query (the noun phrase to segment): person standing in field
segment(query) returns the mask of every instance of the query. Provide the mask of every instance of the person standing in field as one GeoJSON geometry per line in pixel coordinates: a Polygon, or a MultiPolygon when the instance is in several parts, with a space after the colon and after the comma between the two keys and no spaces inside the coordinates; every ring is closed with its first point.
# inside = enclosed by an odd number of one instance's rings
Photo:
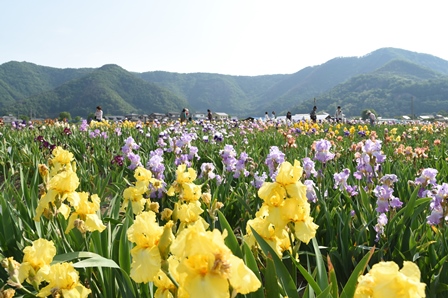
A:
{"type": "Polygon", "coordinates": [[[103,112],[101,106],[97,106],[96,109],[94,116],[95,116],[95,120],[98,121],[102,121],[103,119],[103,112]]]}
{"type": "Polygon", "coordinates": [[[212,113],[210,109],[207,110],[208,114],[207,112],[207,117],[209,121],[212,121],[213,117],[212,113]]]}
{"type": "Polygon", "coordinates": [[[335,112],[335,119],[337,123],[342,122],[342,116],[343,118],[342,110],[340,106],[338,106],[335,112]]]}
{"type": "Polygon", "coordinates": [[[376,117],[375,114],[370,111],[367,111],[367,114],[369,118],[370,124],[372,126],[374,126],[376,121],[376,117]]]}
{"type": "Polygon", "coordinates": [[[189,109],[186,109],[186,117],[187,121],[192,121],[192,116],[189,111],[189,109]]]}
{"type": "Polygon", "coordinates": [[[270,120],[269,113],[267,112],[265,112],[265,121],[269,121],[270,120]]]}
{"type": "Polygon", "coordinates": [[[316,107],[315,105],[310,113],[310,117],[312,121],[312,122],[316,123],[317,119],[317,106],[316,107]]]}
{"type": "Polygon", "coordinates": [[[180,114],[180,122],[182,123],[186,121],[187,117],[187,109],[185,108],[184,107],[180,114]]]}

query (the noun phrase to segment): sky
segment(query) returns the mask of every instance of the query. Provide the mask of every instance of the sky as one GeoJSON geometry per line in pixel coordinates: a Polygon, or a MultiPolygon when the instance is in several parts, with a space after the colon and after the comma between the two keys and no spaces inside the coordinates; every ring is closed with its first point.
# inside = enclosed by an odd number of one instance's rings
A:
{"type": "Polygon", "coordinates": [[[447,27],[445,1],[389,0],[364,1],[360,0],[193,0],[40,0],[0,0],[0,64],[11,61],[23,61],[56,68],[96,68],[108,64],[115,64],[132,72],[164,71],[182,73],[215,73],[231,75],[251,76],[275,74],[292,74],[306,67],[319,65],[337,57],[361,57],[383,47],[392,47],[436,56],[448,61],[447,27]]]}

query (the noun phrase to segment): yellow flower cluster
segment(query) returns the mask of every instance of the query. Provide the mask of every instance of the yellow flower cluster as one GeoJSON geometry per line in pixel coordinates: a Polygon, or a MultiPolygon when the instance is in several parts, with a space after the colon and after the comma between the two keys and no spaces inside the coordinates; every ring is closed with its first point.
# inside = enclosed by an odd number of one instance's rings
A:
{"type": "Polygon", "coordinates": [[[186,297],[199,297],[201,293],[207,292],[208,297],[229,297],[229,283],[235,293],[247,294],[256,290],[262,285],[253,272],[246,266],[242,260],[232,254],[230,250],[224,243],[226,233],[221,234],[218,230],[208,231],[201,221],[197,221],[181,231],[175,239],[171,231],[172,222],[167,223],[163,228],[157,224],[155,214],[150,211],[141,213],[128,231],[128,239],[137,245],[131,251],[133,259],[131,267],[131,278],[138,283],[154,282],[157,287],[155,297],[175,297],[175,292],[179,298],[186,297]],[[172,243],[169,252],[165,243],[172,243]]]}
{"type": "Polygon", "coordinates": [[[366,275],[358,277],[358,283],[354,297],[357,298],[374,298],[393,297],[410,298],[425,297],[425,284],[420,282],[420,270],[414,263],[405,261],[401,270],[395,262],[381,262],[372,266],[371,270],[366,275]]]}
{"type": "Polygon", "coordinates": [[[205,211],[201,207],[199,200],[202,196],[202,185],[197,185],[193,182],[197,179],[197,174],[195,170],[191,168],[186,169],[188,167],[184,164],[178,166],[176,173],[176,179],[169,189],[167,193],[168,196],[173,196],[177,194],[179,197],[179,201],[175,203],[173,217],[175,220],[179,219],[181,223],[180,228],[181,229],[188,225],[192,224],[201,219],[204,225],[207,225],[200,215],[205,211]]]}
{"type": "Polygon", "coordinates": [[[21,288],[22,284],[25,280],[35,288],[38,292],[37,297],[65,297],[82,298],[87,297],[92,292],[79,282],[79,275],[71,263],[64,263],[50,264],[56,254],[56,249],[53,242],[43,239],[39,239],[34,241],[32,245],[24,248],[24,255],[22,263],[19,263],[10,258],[4,260],[2,265],[8,269],[9,277],[8,284],[17,288],[21,288]]]}
{"type": "Polygon", "coordinates": [[[145,205],[151,201],[148,199],[150,190],[150,185],[156,189],[162,187],[162,182],[157,179],[152,177],[151,171],[142,167],[136,167],[134,175],[136,181],[133,185],[125,189],[123,193],[124,200],[122,204],[121,210],[123,211],[127,209],[129,203],[130,201],[132,205],[132,209],[134,214],[139,214],[145,210],[145,205]]]}
{"type": "Polygon", "coordinates": [[[227,234],[226,232],[222,233],[217,230],[207,231],[202,222],[198,221],[196,223],[183,230],[179,234],[172,244],[171,251],[175,259],[178,260],[177,273],[179,277],[179,284],[178,297],[200,297],[206,292],[208,297],[229,297],[229,283],[235,293],[246,294],[255,291],[262,285],[253,272],[247,267],[241,259],[233,255],[229,248],[226,246],[224,240],[227,234]]]}
{"type": "Polygon", "coordinates": [[[313,133],[317,135],[321,132],[323,131],[323,126],[316,122],[317,123],[314,123],[308,120],[309,121],[301,121],[294,123],[294,128],[297,128],[301,130],[302,132],[302,134],[313,131],[313,133]],[[313,130],[314,128],[314,132],[313,130]]]}
{"type": "Polygon", "coordinates": [[[310,205],[307,200],[306,195],[306,187],[300,180],[304,171],[299,161],[295,160],[294,165],[286,161],[281,164],[275,182],[265,182],[259,190],[258,195],[264,201],[260,209],[256,214],[256,218],[248,221],[246,230],[247,234],[245,238],[249,245],[254,246],[255,240],[251,231],[251,227],[266,240],[266,241],[280,256],[286,250],[291,249],[290,236],[290,231],[294,229],[294,235],[302,242],[307,243],[314,237],[318,226],[313,222],[313,218],[310,215],[310,205]],[[287,225],[290,223],[294,224],[293,226],[287,225]]]}
{"type": "MultiPolygon", "coordinates": [[[[132,250],[131,278],[138,283],[154,282],[157,288],[154,297],[177,297],[182,298],[197,297],[206,292],[208,297],[230,297],[229,284],[233,292],[232,297],[239,293],[244,294],[255,291],[262,285],[252,271],[238,257],[234,256],[224,242],[227,232],[222,233],[217,230],[207,231],[208,225],[200,215],[204,211],[199,200],[202,196],[201,185],[193,184],[198,174],[192,169],[180,164],[176,172],[176,180],[168,191],[168,195],[173,196],[178,193],[179,200],[175,205],[173,216],[174,221],[179,220],[180,224],[175,226],[173,221],[169,221],[163,226],[159,226],[155,213],[151,211],[144,211],[137,215],[133,224],[127,231],[128,240],[136,244],[132,250]],[[175,227],[177,237],[172,233],[175,227]]],[[[162,215],[166,220],[168,215],[162,215]]],[[[165,208],[164,213],[168,213],[165,208]]]]}
{"type": "Polygon", "coordinates": [[[102,231],[106,228],[101,221],[97,213],[100,207],[100,198],[95,194],[91,196],[89,202],[89,193],[76,191],[79,185],[79,179],[76,173],[76,166],[74,160],[73,154],[60,147],[56,147],[52,152],[52,157],[49,161],[50,168],[43,164],[38,165],[39,172],[44,182],[41,188],[41,195],[34,220],[39,222],[42,215],[48,218],[55,216],[59,213],[63,215],[65,219],[69,218],[69,222],[65,232],[68,233],[75,227],[79,229],[82,233],[96,231],[102,231]]]}
{"type": "Polygon", "coordinates": [[[107,128],[111,127],[111,123],[108,122],[110,121],[104,120],[102,121],[91,121],[89,124],[90,127],[93,128],[107,128]]]}
{"type": "Polygon", "coordinates": [[[160,269],[161,267],[162,258],[158,246],[161,237],[163,233],[163,227],[160,227],[156,220],[156,214],[151,211],[145,211],[136,216],[136,218],[132,226],[130,226],[127,232],[128,240],[136,244],[134,248],[130,251],[133,259],[131,266],[131,278],[138,283],[144,283],[152,281],[160,269]]]}

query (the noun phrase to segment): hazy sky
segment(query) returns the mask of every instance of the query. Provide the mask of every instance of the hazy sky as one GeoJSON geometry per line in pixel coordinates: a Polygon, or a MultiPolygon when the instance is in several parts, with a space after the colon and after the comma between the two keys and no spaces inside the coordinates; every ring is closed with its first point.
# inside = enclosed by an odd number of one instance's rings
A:
{"type": "Polygon", "coordinates": [[[268,0],[97,0],[9,0],[0,0],[0,64],[10,61],[26,61],[41,65],[62,68],[100,67],[105,64],[116,64],[129,71],[143,72],[159,70],[183,73],[202,72],[239,75],[290,74],[309,66],[319,65],[335,57],[363,56],[382,47],[393,47],[436,56],[448,60],[447,13],[445,1],[383,0],[370,1],[354,0],[268,0]]]}

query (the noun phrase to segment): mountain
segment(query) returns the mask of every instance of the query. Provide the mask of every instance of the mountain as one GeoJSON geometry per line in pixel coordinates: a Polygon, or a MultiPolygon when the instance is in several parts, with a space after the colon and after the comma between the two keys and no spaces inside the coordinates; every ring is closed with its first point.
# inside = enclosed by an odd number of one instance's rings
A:
{"type": "Polygon", "coordinates": [[[60,69],[36,65],[32,63],[11,61],[0,65],[0,104],[9,101],[14,101],[18,99],[22,99],[43,92],[51,90],[67,82],[81,77],[92,72],[94,69],[60,69]]]}
{"type": "Polygon", "coordinates": [[[210,107],[214,111],[222,111],[234,115],[246,115],[255,113],[259,113],[258,106],[259,97],[266,93],[270,88],[275,86],[285,79],[288,75],[246,76],[234,76],[215,74],[199,73],[185,74],[171,73],[158,71],[156,72],[146,72],[137,75],[146,81],[156,83],[173,92],[188,101],[191,111],[203,111],[210,107]]]}
{"type": "MultiPolygon", "coordinates": [[[[358,76],[372,73],[375,77],[387,73],[395,73],[395,77],[428,79],[448,75],[448,61],[426,54],[422,54],[395,48],[383,48],[361,57],[338,57],[330,60],[322,65],[307,67],[293,74],[287,75],[256,76],[252,77],[227,76],[214,74],[180,74],[161,72],[148,72],[137,75],[146,80],[160,84],[186,99],[194,109],[200,109],[204,103],[209,107],[240,116],[257,115],[263,115],[265,111],[277,111],[277,114],[285,114],[287,110],[298,113],[308,113],[314,103],[314,98],[323,103],[326,110],[331,113],[338,104],[344,104],[347,94],[336,92],[338,86],[358,76]],[[206,95],[209,100],[196,101],[206,95]],[[331,98],[331,104],[323,99],[331,98]],[[245,84],[250,84],[251,88],[247,88],[245,84]],[[213,97],[219,101],[212,100],[213,97]],[[231,98],[232,102],[227,102],[231,98]]],[[[358,110],[347,108],[343,112],[350,116],[359,115],[358,110]]]]}
{"type": "Polygon", "coordinates": [[[195,73],[185,74],[160,71],[137,73],[129,72],[117,65],[106,65],[97,69],[59,69],[41,66],[26,62],[10,62],[0,65],[0,114],[19,113],[26,115],[31,114],[43,117],[57,117],[61,111],[70,112],[72,116],[86,117],[93,112],[97,105],[101,105],[106,115],[123,115],[129,113],[143,113],[179,111],[184,107],[188,107],[192,111],[203,112],[207,109],[241,117],[263,115],[265,111],[276,111],[277,115],[285,114],[288,110],[294,113],[308,113],[316,100],[318,110],[333,113],[337,105],[341,105],[346,116],[359,116],[364,109],[373,109],[383,116],[391,117],[403,114],[435,113],[441,111],[448,111],[448,61],[430,55],[393,48],[382,48],[360,57],[337,57],[319,65],[307,67],[293,74],[277,74],[257,76],[235,76],[206,73],[195,73]]]}
{"type": "MultiPolygon", "coordinates": [[[[70,70],[65,73],[66,77],[72,76],[74,79],[60,80],[54,89],[48,88],[48,84],[38,89],[37,94],[28,96],[24,95],[6,103],[2,101],[4,109],[8,112],[22,111],[25,115],[32,114],[42,117],[57,117],[61,111],[68,111],[73,117],[78,116],[85,117],[94,112],[97,105],[101,105],[106,114],[121,115],[132,113],[146,114],[150,111],[155,112],[177,111],[188,105],[186,101],[155,84],[147,82],[116,65],[104,65],[103,67],[93,70],[81,76],[75,76],[70,70]]],[[[41,77],[47,77],[43,75],[37,77],[35,81],[42,81],[41,77]]],[[[52,77],[47,71],[46,76],[52,77]]]]}
{"type": "MultiPolygon", "coordinates": [[[[344,113],[348,116],[360,116],[363,110],[372,109],[384,117],[397,117],[403,115],[438,113],[442,111],[448,111],[448,76],[444,74],[405,60],[392,60],[381,67],[371,72],[355,76],[316,97],[317,104],[320,109],[332,114],[340,104],[343,108],[344,113]]],[[[306,111],[310,109],[310,104],[304,102],[295,107],[295,111],[306,111]]],[[[438,70],[443,70],[439,66],[438,70]]]]}

